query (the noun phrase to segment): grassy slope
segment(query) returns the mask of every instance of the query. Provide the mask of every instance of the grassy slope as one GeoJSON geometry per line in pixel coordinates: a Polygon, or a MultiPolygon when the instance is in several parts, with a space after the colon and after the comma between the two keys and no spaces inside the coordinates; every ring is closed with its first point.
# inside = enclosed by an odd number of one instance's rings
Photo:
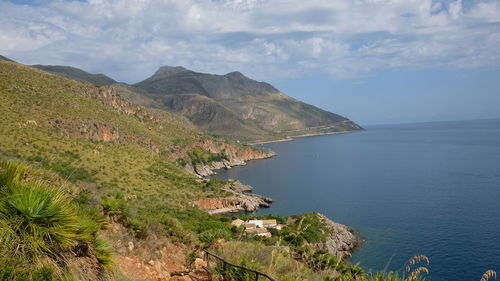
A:
{"type": "Polygon", "coordinates": [[[170,151],[174,151],[187,144],[206,138],[181,117],[159,110],[152,112],[162,120],[159,124],[149,124],[135,117],[121,113],[95,99],[84,97],[81,93],[96,90],[96,87],[53,75],[18,64],[0,61],[0,110],[2,117],[0,128],[0,154],[2,158],[16,159],[27,162],[36,167],[52,170],[71,182],[95,182],[97,187],[93,191],[97,197],[117,200],[128,209],[130,216],[146,224],[158,222],[160,218],[159,214],[167,210],[185,208],[186,203],[196,198],[221,195],[219,189],[207,189],[192,176],[168,161],[164,160],[170,151]],[[106,143],[65,136],[56,129],[47,125],[48,121],[56,119],[74,122],[97,121],[115,126],[121,135],[120,141],[116,143],[106,143]],[[135,138],[145,138],[161,145],[164,149],[161,154],[154,153],[136,142],[135,138]]]}

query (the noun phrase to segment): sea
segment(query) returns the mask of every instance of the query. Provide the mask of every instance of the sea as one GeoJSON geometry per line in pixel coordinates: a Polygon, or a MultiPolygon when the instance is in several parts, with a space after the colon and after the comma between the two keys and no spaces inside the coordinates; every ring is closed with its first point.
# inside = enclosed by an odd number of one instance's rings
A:
{"type": "Polygon", "coordinates": [[[262,144],[261,147],[276,152],[277,156],[269,159],[252,161],[245,166],[220,171],[215,177],[221,179],[236,179],[254,187],[254,193],[272,197],[274,201],[270,208],[263,209],[257,214],[268,214],[289,215],[313,212],[323,213],[333,220],[351,226],[364,238],[363,246],[352,255],[351,262],[362,266],[366,272],[389,271],[404,271],[404,266],[412,256],[422,254],[430,257],[428,280],[442,281],[449,280],[480,280],[483,273],[490,268],[500,273],[500,120],[477,120],[395,125],[367,126],[366,131],[350,133],[299,138],[292,141],[262,144]]]}

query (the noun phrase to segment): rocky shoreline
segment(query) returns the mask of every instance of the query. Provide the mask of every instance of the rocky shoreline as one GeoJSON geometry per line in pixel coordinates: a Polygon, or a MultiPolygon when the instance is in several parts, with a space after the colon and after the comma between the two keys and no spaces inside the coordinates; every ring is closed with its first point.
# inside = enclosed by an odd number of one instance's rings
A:
{"type": "MultiPolygon", "coordinates": [[[[221,198],[208,198],[202,199],[192,202],[193,205],[205,210],[212,215],[219,215],[231,213],[248,212],[256,212],[262,207],[268,208],[274,199],[267,197],[251,193],[254,190],[252,186],[246,185],[237,180],[228,180],[227,184],[222,188],[231,195],[221,198]]],[[[327,236],[325,241],[313,246],[316,248],[325,250],[342,259],[347,259],[351,256],[353,251],[360,247],[363,241],[361,237],[355,230],[348,226],[333,221],[324,215],[319,213],[315,213],[328,230],[327,236]]],[[[214,162],[209,165],[196,165],[191,172],[193,172],[205,181],[210,181],[206,177],[216,174],[216,171],[222,169],[228,169],[234,166],[246,165],[246,161],[257,159],[263,159],[272,157],[276,154],[273,152],[267,152],[261,154],[254,158],[250,157],[244,160],[232,157],[228,160],[218,162],[214,162]]],[[[336,132],[333,134],[345,133],[347,132],[336,132]]]]}
{"type": "Polygon", "coordinates": [[[195,205],[213,215],[218,214],[223,214],[239,212],[253,212],[258,211],[260,207],[269,207],[269,204],[273,202],[272,198],[250,193],[254,189],[251,186],[242,184],[242,183],[236,180],[229,180],[227,184],[224,186],[224,190],[232,194],[231,196],[220,198],[208,198],[202,199],[192,202],[195,205]]]}
{"type": "Polygon", "coordinates": [[[317,215],[324,224],[330,231],[327,236],[326,241],[322,243],[318,243],[316,246],[319,248],[326,250],[332,254],[340,258],[345,259],[349,258],[352,254],[353,251],[360,247],[362,243],[362,239],[355,230],[348,226],[335,222],[331,220],[323,214],[317,213],[317,215]]]}

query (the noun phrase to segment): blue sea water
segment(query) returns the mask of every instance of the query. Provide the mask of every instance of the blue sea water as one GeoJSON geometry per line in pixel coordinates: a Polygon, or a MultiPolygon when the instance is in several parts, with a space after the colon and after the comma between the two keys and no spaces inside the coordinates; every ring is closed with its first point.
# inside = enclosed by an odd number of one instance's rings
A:
{"type": "Polygon", "coordinates": [[[479,280],[486,270],[493,269],[500,273],[500,120],[482,120],[368,127],[366,131],[346,134],[300,138],[290,142],[270,143],[261,146],[277,152],[277,156],[270,159],[250,162],[247,166],[222,171],[215,177],[237,179],[254,187],[254,193],[270,196],[275,200],[271,207],[259,212],[287,215],[309,212],[322,212],[333,220],[351,226],[360,232],[366,240],[362,248],[355,252],[351,261],[370,271],[389,270],[401,270],[408,259],[416,254],[425,254],[431,259],[429,279],[437,281],[452,280],[479,280]]]}

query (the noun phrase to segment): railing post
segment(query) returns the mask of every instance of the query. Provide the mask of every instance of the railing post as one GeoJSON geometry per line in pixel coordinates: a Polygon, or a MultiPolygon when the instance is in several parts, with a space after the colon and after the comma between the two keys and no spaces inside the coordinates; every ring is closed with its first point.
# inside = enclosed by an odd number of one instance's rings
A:
{"type": "Polygon", "coordinates": [[[205,251],[205,254],[207,266],[208,271],[212,271],[210,269],[210,261],[209,263],[210,256],[207,251],[206,253],[205,251]]]}
{"type": "Polygon", "coordinates": [[[227,261],[223,258],[212,253],[206,250],[203,250],[205,254],[204,256],[206,260],[207,264],[207,270],[212,277],[212,273],[210,271],[210,263],[209,265],[210,256],[214,256],[217,267],[219,261],[223,263],[222,268],[222,280],[227,280],[227,271],[226,273],[228,266],[229,266],[255,273],[255,281],[259,280],[260,275],[264,276],[269,281],[277,281],[271,277],[267,274],[242,266],[233,264],[232,263],[227,261]]]}

